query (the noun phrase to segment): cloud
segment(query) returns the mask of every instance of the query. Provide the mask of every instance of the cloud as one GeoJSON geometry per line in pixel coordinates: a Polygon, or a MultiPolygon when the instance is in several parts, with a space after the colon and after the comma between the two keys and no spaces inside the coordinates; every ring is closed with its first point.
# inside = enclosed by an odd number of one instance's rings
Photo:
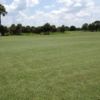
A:
{"type": "Polygon", "coordinates": [[[39,0],[26,0],[27,6],[27,7],[31,7],[35,5],[39,4],[39,0]]]}
{"type": "MultiPolygon", "coordinates": [[[[68,25],[73,25],[79,26],[86,22],[90,22],[95,20],[100,17],[100,10],[99,12],[100,7],[97,5],[96,4],[94,0],[62,0],[55,0],[57,1],[49,4],[49,3],[46,5],[40,3],[43,3],[38,0],[13,0],[13,1],[10,5],[6,5],[7,10],[9,11],[8,15],[9,16],[4,18],[8,20],[8,18],[10,19],[9,23],[20,23],[20,22],[25,25],[36,25],[34,26],[42,25],[47,22],[52,23],[50,24],[61,25],[63,24],[68,25]],[[39,11],[37,7],[35,10],[34,10],[36,4],[39,4],[40,9],[39,11]],[[31,12],[29,15],[29,11],[31,12]],[[51,4],[52,6],[50,6],[51,4]],[[52,7],[52,9],[50,8],[52,7]],[[14,21],[11,21],[12,20],[14,21]]],[[[6,21],[5,23],[7,24],[6,21]]],[[[50,0],[49,2],[51,2],[50,0]]]]}
{"type": "Polygon", "coordinates": [[[65,5],[66,6],[70,6],[74,3],[73,2],[72,0],[58,0],[58,3],[61,3],[65,5]]]}
{"type": "Polygon", "coordinates": [[[44,8],[47,9],[54,8],[56,6],[53,4],[51,5],[45,5],[44,8]]]}
{"type": "Polygon", "coordinates": [[[68,7],[70,8],[73,7],[71,8],[76,7],[83,7],[81,6],[86,7],[94,7],[95,6],[95,2],[92,0],[57,0],[58,3],[63,4],[63,6],[67,7],[68,9],[68,7]]]}
{"type": "Polygon", "coordinates": [[[0,4],[5,4],[7,2],[4,0],[0,0],[0,4]]]}
{"type": "Polygon", "coordinates": [[[7,3],[5,6],[7,10],[9,13],[12,12],[18,12],[22,10],[24,10],[29,7],[31,7],[37,4],[39,4],[39,0],[13,0],[11,4],[7,5],[7,3]]]}
{"type": "Polygon", "coordinates": [[[5,6],[7,10],[7,12],[11,13],[9,12],[15,12],[25,9],[26,5],[25,7],[26,3],[25,1],[23,2],[19,0],[14,0],[11,4],[7,5],[5,5],[5,6]]]}

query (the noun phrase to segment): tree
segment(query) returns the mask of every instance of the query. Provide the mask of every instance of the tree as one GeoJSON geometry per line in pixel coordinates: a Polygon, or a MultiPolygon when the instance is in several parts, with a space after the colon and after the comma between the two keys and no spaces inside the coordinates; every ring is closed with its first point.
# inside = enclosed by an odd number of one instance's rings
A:
{"type": "Polygon", "coordinates": [[[91,30],[91,32],[95,31],[95,28],[93,22],[92,24],[89,24],[88,28],[90,32],[91,30]]]}
{"type": "Polygon", "coordinates": [[[64,33],[66,31],[66,27],[63,25],[59,27],[58,26],[58,31],[64,33]]]}
{"type": "Polygon", "coordinates": [[[15,31],[16,35],[21,35],[22,31],[22,24],[17,24],[16,29],[16,33],[15,31]]]}
{"type": "Polygon", "coordinates": [[[86,23],[82,25],[82,30],[87,31],[88,29],[88,24],[86,23]]]}
{"type": "Polygon", "coordinates": [[[48,23],[47,23],[43,25],[42,28],[42,33],[43,31],[45,35],[49,35],[49,34],[51,30],[51,25],[48,23]]]}
{"type": "Polygon", "coordinates": [[[1,25],[0,28],[1,35],[0,33],[0,35],[4,36],[8,34],[4,34],[8,32],[8,28],[5,26],[1,25]]]}
{"type": "Polygon", "coordinates": [[[35,33],[38,34],[42,33],[43,32],[43,28],[40,26],[39,26],[35,28],[35,33]]]}
{"type": "Polygon", "coordinates": [[[70,31],[76,31],[76,27],[75,26],[71,26],[70,29],[70,31]]]}
{"type": "Polygon", "coordinates": [[[67,26],[65,26],[65,31],[69,31],[69,27],[67,26]]]}
{"type": "Polygon", "coordinates": [[[9,29],[10,29],[10,31],[11,35],[15,35],[16,33],[16,25],[14,24],[12,24],[9,29]]]}
{"type": "Polygon", "coordinates": [[[4,28],[1,24],[1,18],[2,14],[4,17],[7,13],[5,8],[1,3],[0,6],[0,33],[3,37],[5,34],[5,26],[4,28]]]}
{"type": "Polygon", "coordinates": [[[51,32],[56,32],[57,30],[55,25],[52,25],[51,28],[51,32]]]}
{"type": "Polygon", "coordinates": [[[93,23],[95,30],[96,31],[100,31],[100,21],[96,21],[93,23]]]}
{"type": "Polygon", "coordinates": [[[31,33],[31,27],[30,26],[26,26],[25,29],[25,33],[31,33]]]}
{"type": "Polygon", "coordinates": [[[35,27],[33,25],[31,28],[31,32],[34,33],[35,33],[35,27]]]}
{"type": "Polygon", "coordinates": [[[1,25],[1,18],[2,14],[4,17],[7,13],[6,9],[5,8],[1,3],[0,5],[0,27],[1,25]]]}

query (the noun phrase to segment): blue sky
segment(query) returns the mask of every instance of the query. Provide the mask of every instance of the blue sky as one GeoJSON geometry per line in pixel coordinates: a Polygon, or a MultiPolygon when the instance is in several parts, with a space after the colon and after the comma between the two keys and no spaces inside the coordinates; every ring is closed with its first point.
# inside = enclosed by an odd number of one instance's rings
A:
{"type": "Polygon", "coordinates": [[[5,17],[2,18],[2,24],[10,26],[8,25],[22,23],[24,25],[30,25],[39,26],[44,24],[45,23],[49,22],[50,24],[54,24],[58,26],[63,24],[66,25],[70,26],[71,25],[75,25],[80,27],[83,23],[89,23],[96,20],[100,20],[100,0],[0,0],[0,3],[4,5],[5,5],[6,8],[8,13],[5,17]]]}

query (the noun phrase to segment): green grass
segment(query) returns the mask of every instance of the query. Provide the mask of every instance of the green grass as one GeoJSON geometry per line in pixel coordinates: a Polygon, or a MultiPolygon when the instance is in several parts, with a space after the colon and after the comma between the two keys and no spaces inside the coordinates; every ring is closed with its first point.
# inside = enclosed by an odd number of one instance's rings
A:
{"type": "Polygon", "coordinates": [[[0,37],[0,100],[100,100],[100,33],[80,32],[67,32],[66,34],[62,34],[46,36],[41,36],[37,35],[33,36],[16,36],[0,37]]]}

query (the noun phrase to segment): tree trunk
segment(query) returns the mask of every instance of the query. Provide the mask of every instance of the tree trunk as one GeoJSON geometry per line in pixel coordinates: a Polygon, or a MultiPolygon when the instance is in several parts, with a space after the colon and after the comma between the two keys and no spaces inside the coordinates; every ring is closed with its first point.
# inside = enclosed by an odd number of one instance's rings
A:
{"type": "Polygon", "coordinates": [[[1,13],[0,16],[0,37],[2,35],[1,30],[1,13]]]}
{"type": "Polygon", "coordinates": [[[1,25],[1,13],[0,15],[0,27],[1,25]]]}

